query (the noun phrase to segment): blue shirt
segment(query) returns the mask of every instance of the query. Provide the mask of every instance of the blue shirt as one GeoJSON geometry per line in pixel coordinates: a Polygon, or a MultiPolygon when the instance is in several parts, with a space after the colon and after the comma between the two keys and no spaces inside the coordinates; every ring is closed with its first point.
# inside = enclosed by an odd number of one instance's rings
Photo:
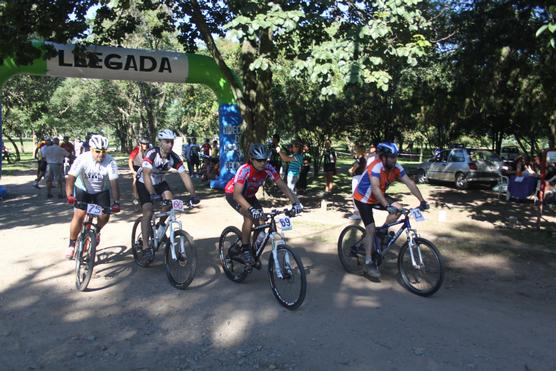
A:
{"type": "Polygon", "coordinates": [[[292,155],[293,159],[293,161],[289,162],[288,171],[288,173],[292,173],[294,175],[299,175],[300,173],[300,169],[303,164],[303,156],[301,153],[297,153],[292,155]]]}

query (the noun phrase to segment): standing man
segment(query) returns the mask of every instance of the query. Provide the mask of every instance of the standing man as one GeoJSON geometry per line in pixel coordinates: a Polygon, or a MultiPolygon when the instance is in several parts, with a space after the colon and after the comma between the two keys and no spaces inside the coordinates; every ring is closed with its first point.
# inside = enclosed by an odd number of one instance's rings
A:
{"type": "Polygon", "coordinates": [[[42,141],[40,141],[37,145],[34,153],[34,157],[37,161],[37,175],[33,185],[35,188],[39,189],[39,183],[41,179],[45,176],[46,170],[46,162],[42,156],[42,151],[43,147],[47,145],[48,141],[50,141],[50,137],[45,135],[42,141]]]}
{"type": "Polygon", "coordinates": [[[195,137],[192,138],[192,143],[190,149],[190,155],[192,166],[194,170],[197,174],[199,173],[200,159],[199,152],[200,154],[200,148],[195,137]]]}
{"type": "Polygon", "coordinates": [[[336,167],[337,155],[335,151],[331,146],[331,142],[328,138],[324,143],[325,147],[323,155],[323,169],[325,173],[326,182],[325,189],[325,193],[331,193],[333,189],[334,183],[333,178],[336,174],[336,167]]]}
{"type": "Polygon", "coordinates": [[[60,146],[59,145],[59,138],[54,138],[51,145],[44,146],[42,152],[43,158],[47,164],[46,176],[47,192],[47,198],[52,198],[52,183],[55,181],[58,187],[58,198],[60,199],[64,198],[62,185],[64,177],[63,170],[64,158],[70,156],[70,153],[60,146]]]}
{"type": "Polygon", "coordinates": [[[75,205],[74,212],[70,227],[69,245],[65,257],[73,260],[76,240],[87,212],[87,204],[92,203],[101,206],[104,213],[98,217],[97,233],[97,245],[100,244],[100,230],[108,223],[111,212],[116,213],[120,211],[120,195],[118,181],[118,170],[116,162],[111,156],[106,154],[108,147],[108,139],[100,135],[92,135],[88,143],[90,150],[79,155],[74,162],[68,174],[66,186],[66,196],[69,204],[75,205]],[[115,202],[110,206],[111,194],[115,202]]]}
{"type": "MultiPolygon", "coordinates": [[[[287,182],[287,186],[294,195],[296,194],[296,187],[302,165],[303,165],[303,156],[300,152],[301,148],[301,144],[299,141],[295,141],[292,145],[292,155],[287,155],[281,151],[279,153],[282,160],[288,164],[287,182]]],[[[279,148],[276,149],[278,152],[279,148]]]]}
{"type": "Polygon", "coordinates": [[[269,150],[270,148],[270,156],[269,161],[272,167],[279,173],[280,173],[282,163],[280,155],[278,150],[276,149],[279,147],[280,137],[277,133],[272,136],[272,140],[269,150]]]}

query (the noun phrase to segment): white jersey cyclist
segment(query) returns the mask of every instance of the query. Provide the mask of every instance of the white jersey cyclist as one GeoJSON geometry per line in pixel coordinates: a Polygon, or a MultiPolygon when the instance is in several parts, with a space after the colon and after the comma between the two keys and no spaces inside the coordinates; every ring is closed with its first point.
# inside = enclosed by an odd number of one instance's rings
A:
{"type": "Polygon", "coordinates": [[[142,163],[142,167],[137,172],[137,178],[139,182],[144,183],[143,172],[143,168],[147,168],[151,169],[151,178],[153,185],[157,185],[163,182],[165,174],[172,168],[177,170],[179,174],[186,171],[182,160],[175,152],[171,152],[165,160],[161,156],[159,147],[154,147],[147,152],[142,163]]]}
{"type": "Polygon", "coordinates": [[[110,185],[109,181],[118,179],[118,168],[115,160],[110,155],[106,155],[102,161],[98,162],[93,159],[91,152],[84,152],[76,158],[69,171],[68,174],[76,177],[75,186],[80,189],[90,194],[95,194],[110,189],[110,185]]]}

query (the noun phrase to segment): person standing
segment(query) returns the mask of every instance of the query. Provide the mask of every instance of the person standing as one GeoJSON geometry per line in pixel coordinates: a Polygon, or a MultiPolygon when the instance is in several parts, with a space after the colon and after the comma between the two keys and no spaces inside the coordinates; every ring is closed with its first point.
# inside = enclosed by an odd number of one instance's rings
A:
{"type": "Polygon", "coordinates": [[[200,148],[198,144],[196,138],[192,138],[192,142],[190,148],[190,157],[192,165],[193,171],[197,173],[198,174],[199,173],[200,159],[199,152],[200,154],[200,148]]]}
{"type": "Polygon", "coordinates": [[[34,157],[37,161],[37,175],[33,185],[35,188],[39,189],[39,183],[41,179],[45,176],[47,164],[42,155],[42,150],[47,144],[51,140],[50,137],[45,135],[42,141],[39,142],[35,148],[34,157]]]}
{"type": "Polygon", "coordinates": [[[43,159],[46,161],[47,167],[45,179],[46,179],[47,189],[47,198],[52,198],[52,188],[53,182],[56,182],[58,187],[58,198],[64,198],[63,191],[63,181],[64,177],[63,172],[63,168],[64,158],[70,156],[69,152],[59,146],[59,138],[54,138],[49,145],[43,147],[42,152],[43,159]]]}
{"type": "Polygon", "coordinates": [[[308,182],[307,181],[308,174],[310,170],[312,159],[309,150],[309,145],[305,144],[302,151],[303,159],[303,164],[300,172],[299,179],[297,183],[297,190],[300,192],[306,192],[308,182]]]}
{"type": "Polygon", "coordinates": [[[280,137],[278,134],[273,134],[270,146],[270,151],[269,162],[276,171],[280,174],[282,163],[282,161],[279,152],[280,152],[277,148],[279,147],[280,137]]]}
{"type": "MultiPolygon", "coordinates": [[[[357,146],[355,153],[355,160],[351,167],[348,171],[352,178],[352,196],[361,177],[367,166],[367,160],[365,156],[365,149],[361,146],[357,146]]],[[[361,217],[357,208],[356,208],[354,199],[352,197],[354,210],[352,215],[348,218],[351,220],[361,220],[361,217]]]]}
{"type": "Polygon", "coordinates": [[[323,155],[323,168],[325,175],[326,182],[325,187],[325,193],[331,193],[333,189],[334,183],[333,178],[336,173],[336,167],[337,155],[335,151],[331,146],[331,141],[328,139],[324,142],[325,148],[323,155]]]}
{"type": "MultiPolygon", "coordinates": [[[[299,178],[300,171],[303,164],[303,156],[300,151],[301,149],[301,144],[299,141],[295,141],[292,145],[292,154],[288,155],[281,151],[279,153],[282,160],[288,164],[287,181],[287,186],[294,195],[296,194],[296,185],[299,178]]],[[[277,147],[277,152],[279,149],[277,147]]]]}

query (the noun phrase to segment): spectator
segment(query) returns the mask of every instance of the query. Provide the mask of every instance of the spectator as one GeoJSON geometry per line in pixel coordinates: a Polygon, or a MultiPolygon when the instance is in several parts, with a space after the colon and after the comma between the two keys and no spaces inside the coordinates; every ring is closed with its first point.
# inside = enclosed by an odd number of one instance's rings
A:
{"type": "Polygon", "coordinates": [[[277,133],[272,136],[272,140],[270,146],[270,156],[269,161],[273,168],[279,173],[280,173],[282,163],[278,148],[279,148],[280,137],[277,133]]]}
{"type": "Polygon", "coordinates": [[[292,150],[292,154],[288,155],[281,151],[279,147],[275,148],[279,153],[281,158],[284,162],[288,163],[287,185],[291,192],[295,195],[296,193],[296,185],[299,178],[300,171],[303,164],[303,156],[301,153],[301,144],[299,141],[295,141],[291,146],[292,150]]]}
{"type": "Polygon", "coordinates": [[[303,157],[303,164],[300,171],[299,178],[297,184],[297,188],[298,192],[306,193],[306,191],[308,182],[307,181],[308,174],[310,170],[312,159],[309,150],[309,145],[305,144],[302,151],[303,157]]]}
{"type": "Polygon", "coordinates": [[[69,152],[59,146],[59,138],[54,138],[53,140],[48,142],[47,146],[43,147],[42,154],[47,164],[46,177],[45,175],[47,186],[47,198],[52,198],[52,183],[56,182],[58,186],[58,198],[60,199],[64,198],[63,187],[63,168],[64,158],[70,156],[69,152]]]}
{"type": "Polygon", "coordinates": [[[39,183],[43,176],[44,177],[46,172],[47,164],[43,157],[42,153],[42,149],[47,145],[48,141],[50,141],[50,137],[45,135],[42,141],[39,142],[35,148],[34,157],[37,161],[37,175],[33,185],[35,188],[39,189],[39,183]]]}
{"type": "MultiPolygon", "coordinates": [[[[361,177],[367,166],[367,160],[365,156],[365,152],[364,147],[360,146],[356,148],[354,157],[355,159],[351,167],[348,171],[352,178],[352,196],[354,192],[361,177]]],[[[354,210],[353,214],[348,219],[355,220],[360,220],[361,218],[359,212],[354,203],[354,210]]],[[[372,149],[374,146],[371,146],[372,149]]]]}
{"type": "Polygon", "coordinates": [[[191,147],[192,143],[191,138],[187,138],[187,143],[182,145],[182,155],[183,159],[187,162],[188,167],[189,175],[192,176],[194,171],[193,166],[193,164],[191,160],[191,147]]]}
{"type": "Polygon", "coordinates": [[[195,136],[193,139],[192,137],[192,142],[190,148],[190,157],[194,173],[199,173],[200,162],[200,158],[199,153],[200,153],[200,149],[199,144],[198,146],[195,136]]]}
{"type": "Polygon", "coordinates": [[[376,158],[376,146],[375,144],[371,144],[367,153],[366,154],[366,166],[370,165],[376,158]]]}
{"type": "Polygon", "coordinates": [[[331,193],[334,185],[333,180],[334,175],[336,175],[336,165],[337,155],[335,151],[331,146],[331,142],[327,139],[324,143],[325,149],[323,155],[323,168],[325,175],[326,183],[325,188],[325,192],[331,193]]]}

